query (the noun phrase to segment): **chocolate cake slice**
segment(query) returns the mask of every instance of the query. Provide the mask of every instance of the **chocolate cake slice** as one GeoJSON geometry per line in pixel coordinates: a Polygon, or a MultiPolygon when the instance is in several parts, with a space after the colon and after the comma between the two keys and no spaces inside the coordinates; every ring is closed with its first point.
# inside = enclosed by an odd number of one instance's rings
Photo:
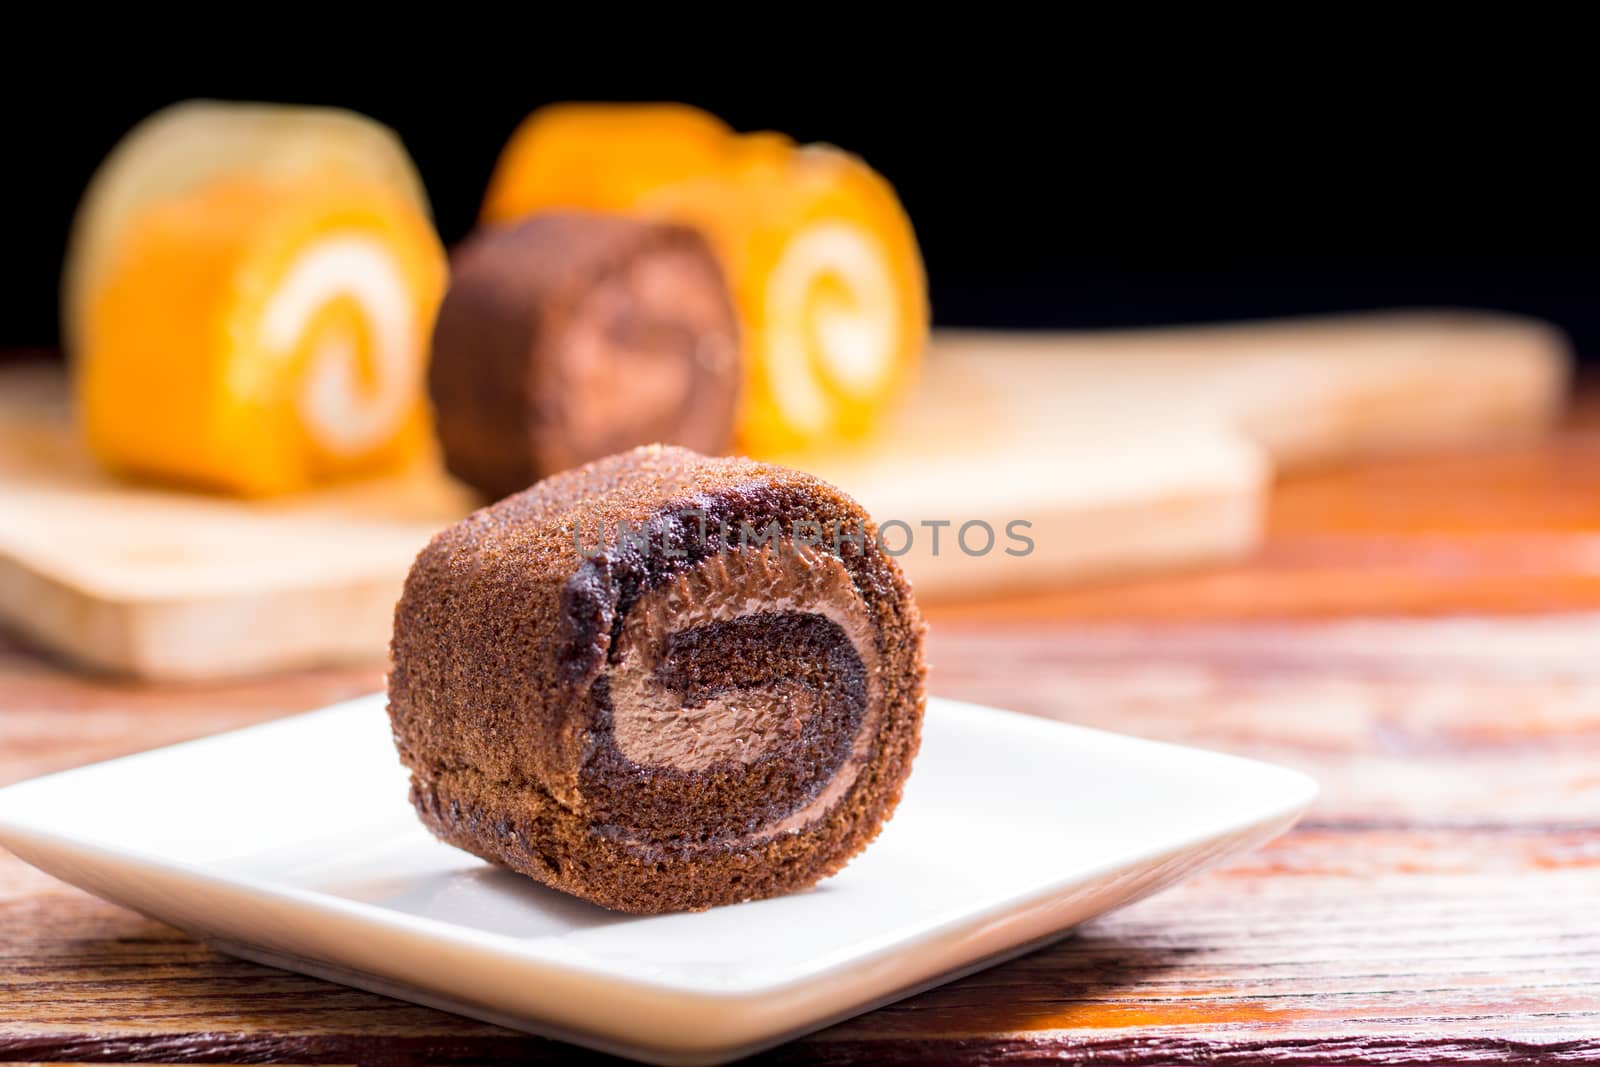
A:
{"type": "Polygon", "coordinates": [[[909,588],[863,510],[840,491],[806,474],[745,460],[708,458],[680,448],[649,446],[558,475],[480,511],[438,535],[418,557],[397,608],[388,707],[400,756],[412,775],[412,800],[424,824],[445,841],[605,907],[636,913],[694,910],[801,889],[840,869],[875,836],[896,805],[917,748],[924,704],[923,625],[909,588]]]}
{"type": "Polygon", "coordinates": [[[662,441],[715,453],[726,448],[732,429],[741,374],[736,315],[719,265],[699,232],[686,227],[600,214],[553,212],[510,227],[480,230],[459,248],[452,259],[452,281],[436,318],[428,378],[438,436],[448,470],[492,499],[517,491],[545,476],[636,445],[662,441]]]}

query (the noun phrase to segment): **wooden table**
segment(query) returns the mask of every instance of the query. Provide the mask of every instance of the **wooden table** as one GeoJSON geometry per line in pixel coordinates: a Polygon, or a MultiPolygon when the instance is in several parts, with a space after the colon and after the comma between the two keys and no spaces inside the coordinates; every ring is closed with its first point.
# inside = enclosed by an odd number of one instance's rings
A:
{"type": "MultiPolygon", "coordinates": [[[[1589,393],[1569,428],[1545,443],[1391,461],[1294,480],[1276,496],[1270,541],[1257,560],[1224,570],[1114,584],[1016,601],[930,606],[935,691],[1091,725],[1282,761],[1317,775],[1325,793],[1297,831],[1217,872],[1086,926],[1056,946],[861,1017],[767,1054],[770,1062],[1083,1061],[1125,1064],[1179,1061],[1415,1063],[1600,1059],[1600,393],[1589,393]]],[[[85,896],[0,853],[0,1059],[489,1063],[591,1059],[568,1046],[218,956],[173,930],[85,896]]],[[[13,644],[0,643],[0,781],[9,781],[300,711],[378,687],[381,666],[311,672],[228,686],[155,690],[74,676],[13,644]]]]}

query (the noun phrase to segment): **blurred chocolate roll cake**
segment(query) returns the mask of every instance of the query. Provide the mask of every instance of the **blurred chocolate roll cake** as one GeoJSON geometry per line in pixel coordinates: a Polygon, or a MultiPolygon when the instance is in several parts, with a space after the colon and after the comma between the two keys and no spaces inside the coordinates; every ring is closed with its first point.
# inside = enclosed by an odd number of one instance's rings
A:
{"type": "Polygon", "coordinates": [[[691,228],[608,215],[556,212],[514,226],[481,230],[460,247],[452,261],[452,281],[436,319],[428,380],[439,438],[448,470],[492,499],[507,495],[551,474],[636,445],[663,441],[713,453],[725,449],[732,429],[740,378],[737,320],[722,272],[704,240],[691,228]]]}
{"type": "Polygon", "coordinates": [[[838,870],[874,837],[897,803],[919,741],[924,702],[923,625],[909,588],[860,506],[825,482],[781,467],[652,445],[559,474],[477,513],[439,534],[418,557],[397,608],[388,696],[394,738],[412,777],[412,800],[424,824],[445,841],[602,906],[633,913],[691,910],[796,891],[838,870]]]}

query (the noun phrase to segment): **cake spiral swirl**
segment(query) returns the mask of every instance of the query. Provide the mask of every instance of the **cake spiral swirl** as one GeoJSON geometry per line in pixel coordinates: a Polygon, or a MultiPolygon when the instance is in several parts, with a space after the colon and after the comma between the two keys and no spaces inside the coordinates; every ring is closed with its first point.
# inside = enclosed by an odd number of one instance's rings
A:
{"type": "Polygon", "coordinates": [[[556,476],[473,516],[439,536],[419,557],[397,611],[389,706],[401,757],[412,773],[414,803],[424,822],[444,840],[598,904],[632,913],[695,909],[789,892],[835,872],[871,840],[893,809],[917,745],[924,698],[920,615],[894,562],[877,548],[870,522],[853,501],[808,475],[742,460],[710,459],[680,449],[647,447],[556,476]]]}

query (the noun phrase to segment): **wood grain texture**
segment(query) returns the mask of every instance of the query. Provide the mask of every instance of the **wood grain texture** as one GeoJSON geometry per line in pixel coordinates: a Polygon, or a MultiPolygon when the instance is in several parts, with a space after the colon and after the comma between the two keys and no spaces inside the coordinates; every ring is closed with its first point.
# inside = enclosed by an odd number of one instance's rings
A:
{"type": "MultiPolygon", "coordinates": [[[[863,1016],[766,1054],[766,1063],[1454,1063],[1600,1062],[1600,594],[1586,540],[1600,535],[1600,441],[1589,415],[1549,443],[1371,464],[1293,481],[1275,504],[1264,554],[1198,599],[1187,576],[1087,590],[1096,607],[1068,599],[934,607],[929,641],[936,691],[1100,727],[1281,761],[1317,775],[1324,793],[1302,826],[1254,855],[1085,927],[1058,945],[863,1016]]],[[[96,900],[0,856],[0,1059],[214,1062],[555,1063],[599,1060],[571,1047],[219,956],[172,930],[96,900]]],[[[14,644],[0,643],[0,781],[18,778],[319,705],[375,686],[378,666],[296,674],[249,684],[161,689],[71,676],[14,644]]]]}
{"type": "Polygon", "coordinates": [[[1382,615],[1499,614],[1580,611],[1600,603],[1600,380],[1584,382],[1568,416],[1551,436],[1542,440],[1461,446],[1357,465],[1303,472],[1276,485],[1267,503],[1265,542],[1244,561],[1171,574],[931,605],[932,614],[949,621],[1278,619],[1382,615]]]}

